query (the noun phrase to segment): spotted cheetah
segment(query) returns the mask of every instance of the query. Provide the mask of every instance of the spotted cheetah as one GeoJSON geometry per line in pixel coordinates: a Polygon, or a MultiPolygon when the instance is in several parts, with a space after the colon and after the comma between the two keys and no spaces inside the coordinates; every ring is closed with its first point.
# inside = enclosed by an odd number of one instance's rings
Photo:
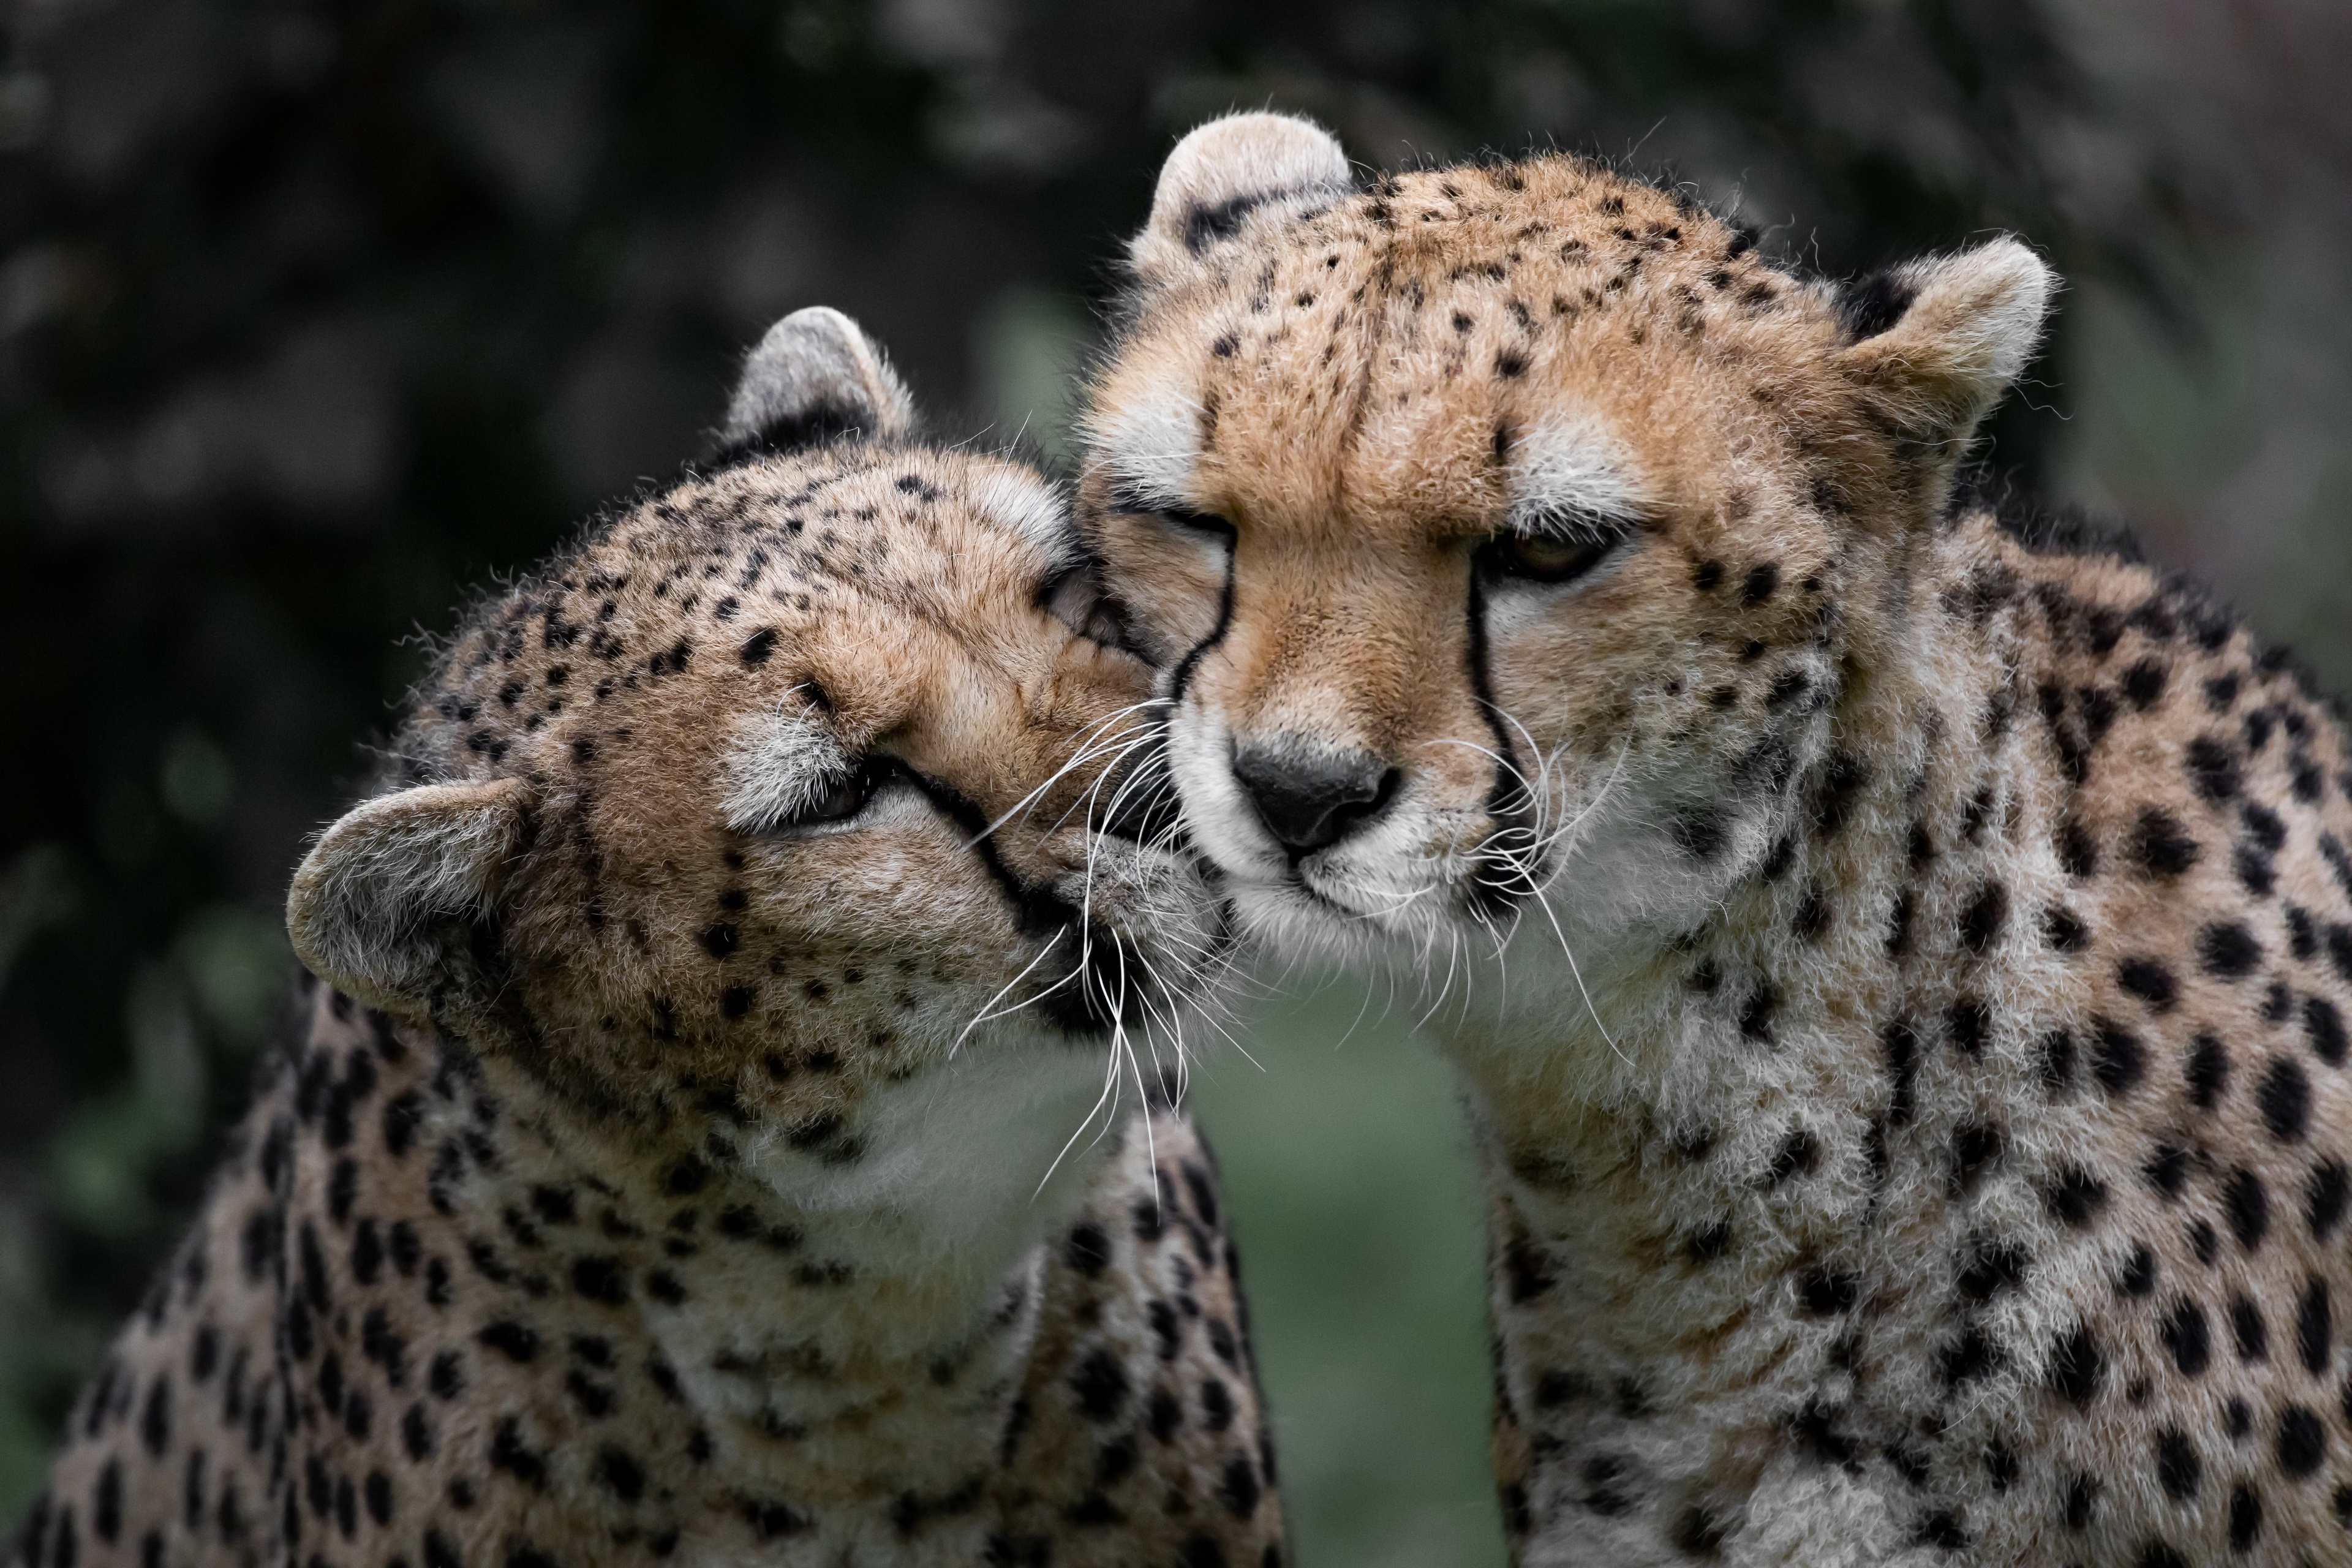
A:
{"type": "Polygon", "coordinates": [[[513,1568],[592,1563],[1278,1565],[1282,1526],[1213,1166],[1153,1067],[1224,939],[1205,884],[1102,786],[1150,676],[1134,656],[1087,639],[1066,501],[1014,462],[916,444],[904,391],[847,319],[821,309],[785,318],[754,354],[730,413],[726,459],[605,523],[467,620],[399,732],[387,786],[323,833],[294,878],[288,923],[309,972],[299,1048],[266,1080],[195,1223],[79,1402],[64,1451],[6,1560],[31,1568],[216,1563],[513,1568]]]}
{"type": "Polygon", "coordinates": [[[1163,666],[1171,765],[1193,837],[1225,872],[1243,928],[1277,947],[1406,971],[1430,986],[1433,1031],[1464,1083],[1490,1201],[1497,1473],[1521,1563],[2279,1565],[2352,1561],[2352,1103],[2344,1011],[2352,1002],[2352,780],[2340,728],[2281,662],[2199,596],[2097,540],[1993,516],[1967,479],[1972,433],[2032,357],[2055,282],[2028,247],[2004,238],[1843,288],[1797,274],[1683,195],[1556,155],[1355,181],[1334,140],[1300,120],[1248,114],[1200,128],[1172,152],[1131,255],[1132,295],[1093,393],[1081,511],[1141,647],[1163,666]]]}

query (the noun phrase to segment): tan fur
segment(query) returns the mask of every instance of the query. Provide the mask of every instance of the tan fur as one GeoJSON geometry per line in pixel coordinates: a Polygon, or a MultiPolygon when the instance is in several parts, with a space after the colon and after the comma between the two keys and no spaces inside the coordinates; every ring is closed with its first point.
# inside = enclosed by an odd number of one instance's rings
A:
{"type": "Polygon", "coordinates": [[[1401,968],[1432,991],[1431,1029],[1463,1073],[1490,1193],[1498,1384],[1495,1457],[1517,1560],[1529,1563],[2303,1563],[2352,1552],[2352,1259],[2346,1255],[2352,1111],[2341,1026],[2352,1000],[2352,775],[2336,725],[2228,622],[2138,565],[2034,547],[1948,496],[1975,422],[2025,363],[2051,287],[2046,268],[2013,241],[1904,269],[1880,309],[1774,266],[1696,206],[1582,162],[1553,159],[1402,174],[1324,203],[1278,205],[1144,278],[1095,393],[1087,518],[1173,695],[1170,759],[1196,841],[1222,864],[1246,928],[1277,946],[1401,968]],[[1336,843],[1286,855],[1235,763],[1254,752],[1391,770],[1379,800],[1336,843]],[[1587,575],[1544,586],[1498,570],[1514,532],[1592,537],[1621,503],[1636,525],[1587,575]],[[1546,520],[1543,495],[1581,498],[1585,519],[1546,520]]]}
{"type": "Polygon", "coordinates": [[[741,461],[643,502],[474,616],[400,735],[393,786],[324,835],[297,879],[290,921],[307,960],[392,1011],[369,1011],[324,984],[307,989],[299,1045],[268,1083],[181,1252],[110,1353],[10,1560],[32,1568],[214,1563],[530,1568],[577,1563],[1276,1565],[1282,1526],[1213,1164],[1192,1127],[1165,1104],[1173,1020],[1215,969],[1216,909],[1181,857],[1102,830],[1098,786],[1116,785],[1148,671],[1129,655],[1078,638],[1045,606],[1059,502],[1018,465],[900,442],[855,441],[741,461]],[[747,825],[732,778],[794,766],[826,749],[898,768],[856,814],[803,826],[747,825]],[[801,753],[762,754],[781,721],[801,753]],[[1110,1068],[1125,1091],[1090,1118],[1110,1068]]]}

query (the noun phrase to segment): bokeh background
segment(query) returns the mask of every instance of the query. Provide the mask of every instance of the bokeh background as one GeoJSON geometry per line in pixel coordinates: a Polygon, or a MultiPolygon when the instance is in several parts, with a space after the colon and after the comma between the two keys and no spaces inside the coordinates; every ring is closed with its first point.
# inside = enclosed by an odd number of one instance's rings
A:
{"type": "MultiPolygon", "coordinates": [[[[889,346],[944,432],[1068,459],[1069,392],[1164,150],[1198,118],[1234,106],[1313,112],[1371,165],[1557,145],[1687,183],[1802,265],[1842,276],[2002,228],[2027,235],[2071,279],[2046,356],[1998,421],[1994,462],[2025,491],[2135,520],[2153,557],[2202,575],[2340,692],[2352,673],[2352,8],[2336,0],[1164,0],[1115,6],[1055,0],[0,0],[0,1526],[22,1508],[75,1387],[179,1224],[268,1038],[289,970],[278,902],[302,837],[351,798],[396,699],[463,594],[544,552],[589,509],[692,456],[721,410],[734,358],[777,313],[819,300],[851,310],[889,346]]],[[[1334,981],[1253,1011],[1254,1054],[1213,1064],[1199,1100],[1224,1153],[1303,1563],[1491,1564],[1501,1548],[1484,1460],[1486,1384],[1478,1218],[1452,1089],[1402,1018],[1334,981]]]]}

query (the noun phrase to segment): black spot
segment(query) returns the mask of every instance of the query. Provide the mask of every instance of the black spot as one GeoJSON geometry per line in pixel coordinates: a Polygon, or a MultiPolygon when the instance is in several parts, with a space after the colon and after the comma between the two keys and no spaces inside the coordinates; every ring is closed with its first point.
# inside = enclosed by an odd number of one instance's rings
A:
{"type": "Polygon", "coordinates": [[[1727,827],[1720,814],[1702,807],[1673,815],[1668,823],[1669,831],[1679,847],[1687,855],[1702,861],[1713,859],[1723,851],[1727,838],[1727,827]]]}
{"type": "Polygon", "coordinates": [[[2169,968],[2158,960],[2145,956],[2137,956],[2124,960],[2117,967],[2117,983],[2124,991],[2146,1003],[2154,1012],[2168,1012],[2178,1002],[2179,982],[2169,968]]]}
{"type": "Polygon", "coordinates": [[[2133,665],[2124,674],[2121,684],[2126,698],[2139,710],[2147,711],[2160,700],[2167,683],[2168,672],[2164,666],[2153,658],[2143,658],[2133,665]]]}
{"type": "Polygon", "coordinates": [[[1742,606],[1754,607],[1769,601],[1776,591],[1779,582],[1778,563],[1767,563],[1754,568],[1748,574],[1742,587],[1742,606]]]}
{"type": "Polygon", "coordinates": [[[2127,1093],[2142,1080],[2146,1072],[2146,1052],[2137,1037],[2111,1021],[2101,1017],[2095,1020],[2091,1058],[2093,1075],[2106,1092],[2114,1096],[2127,1093]]]}
{"type": "Polygon", "coordinates": [[[2231,1227],[2242,1248],[2250,1253],[2258,1247],[2267,1233],[2269,1218],[2266,1187],[2252,1172],[2241,1166],[2232,1172],[2223,1187],[2224,1205],[2231,1227]]]}
{"type": "Polygon", "coordinates": [[[2158,1479],[2164,1491],[2174,1500],[2185,1501],[2194,1498],[2201,1486],[2202,1461],[2187,1436],[2177,1428],[2168,1427],[2158,1432],[2156,1441],[2158,1479]]]}
{"type": "Polygon", "coordinates": [[[1130,1392],[1125,1370],[1109,1349],[1097,1347],[1084,1359],[1071,1377],[1071,1385],[1077,1397],[1081,1410],[1088,1419],[1101,1424],[1117,1418],[1130,1392]]]}
{"type": "Polygon", "coordinates": [[[1852,1310],[1859,1298],[1860,1279],[1858,1276],[1817,1267],[1805,1272],[1799,1280],[1800,1294],[1807,1310],[1818,1316],[1833,1316],[1852,1310]]]}
{"type": "Polygon", "coordinates": [[[2226,1087],[2230,1065],[2225,1049],[2218,1037],[2210,1034],[2199,1034],[2193,1042],[2184,1068],[2191,1103],[2200,1110],[2212,1110],[2226,1087]]]}
{"type": "Polygon", "coordinates": [[[1916,1035],[1908,1020],[1898,1017],[1888,1023],[1881,1037],[1893,1089],[1886,1118],[1891,1125],[1898,1128],[1908,1125],[1916,1113],[1916,1035]]]}
{"type": "Polygon", "coordinates": [[[1996,1371],[2007,1362],[2006,1352],[1974,1323],[1964,1327],[1958,1338],[1940,1350],[1937,1360],[1939,1373],[1947,1390],[1956,1389],[1996,1371]]]}
{"type": "Polygon", "coordinates": [[[2296,1316],[2296,1337],[2298,1352],[2306,1370],[2316,1375],[2325,1373],[2332,1358],[2332,1316],[2330,1294],[2326,1280],[2317,1275],[2310,1275],[2299,1302],[2296,1316]]]}
{"type": "Polygon", "coordinates": [[[1960,1524],[1958,1515],[1951,1510],[1939,1510],[1929,1514],[1922,1522],[1915,1539],[1918,1543],[1950,1552],[1965,1551],[1969,1543],[1969,1538],[1960,1524]]]}
{"type": "Polygon", "coordinates": [[[592,1476],[598,1484],[625,1502],[634,1503],[642,1496],[646,1479],[641,1461],[621,1447],[607,1445],[599,1450],[592,1469],[592,1476]]]}
{"type": "Polygon", "coordinates": [[[2344,1218],[2348,1202],[2352,1202],[2352,1171],[2340,1160],[2327,1159],[2314,1169],[2306,1187],[2305,1215],[2314,1240],[2326,1241],[2344,1218]]]}
{"type": "Polygon", "coordinates": [[[2104,1354],[2087,1325],[2079,1325],[2053,1343],[2048,1373],[2050,1386],[2076,1405],[2086,1405],[2097,1395],[2103,1384],[2105,1366],[2104,1354]]]}
{"type": "Polygon", "coordinates": [[[2291,1058],[2273,1058],[2271,1067],[2256,1091],[2256,1102],[2272,1137],[2282,1142],[2300,1141],[2308,1130],[2311,1108],[2311,1087],[2302,1064],[2291,1058]]]}
{"type": "Polygon", "coordinates": [[[1693,577],[1694,586],[1700,592],[1710,591],[1720,584],[1726,570],[1721,562],[1714,560],[1700,562],[1696,567],[1693,577]]]}
{"type": "Polygon", "coordinates": [[[2047,1033],[2038,1044],[2039,1073],[2044,1089],[2053,1097],[2062,1096],[2073,1089],[2077,1047],[2070,1031],[2061,1028],[2047,1033]]]}
{"type": "Polygon", "coordinates": [[[2248,1483],[2241,1483],[2233,1489],[2230,1500],[2228,1527],[2230,1545],[2234,1552],[2245,1552],[2254,1545],[2260,1534],[2263,1520],[2263,1509],[2259,1496],[2248,1483]]]}
{"type": "Polygon", "coordinates": [[[2109,1194],[2106,1185],[2079,1167],[2068,1167],[2044,1192],[2045,1202],[2053,1216],[2077,1228],[2086,1226],[2105,1206],[2109,1194]]]}
{"type": "Polygon", "coordinates": [[[2003,1289],[2019,1289],[2032,1258],[2023,1245],[2011,1239],[1985,1240],[1975,1247],[1957,1276],[1957,1288],[1967,1300],[1980,1305],[2003,1289]]]}
{"type": "Polygon", "coordinates": [[[2202,848],[2172,815],[2157,807],[2144,807],[2139,815],[2132,840],[2132,856],[2149,875],[2160,877],[2177,876],[2188,870],[2199,858],[2202,848]]]}
{"type": "Polygon", "coordinates": [[[1952,1142],[1955,1189],[1961,1194],[1972,1190],[1977,1177],[1985,1166],[1998,1159],[2002,1147],[2002,1138],[1999,1128],[1979,1121],[1967,1120],[1956,1128],[1952,1142]]]}
{"type": "Polygon", "coordinates": [[[142,1443],[152,1457],[161,1458],[169,1446],[172,1428],[172,1392],[168,1375],[159,1375],[151,1386],[140,1420],[140,1432],[142,1443]]]}
{"type": "Polygon", "coordinates": [[[2306,1406],[2292,1405],[2281,1414],[2275,1448],[2280,1465],[2289,1475],[2300,1479],[2316,1471],[2326,1456],[2326,1434],[2320,1417],[2306,1406]]]}
{"type": "Polygon", "coordinates": [[[2304,1025],[2307,1040],[2314,1053],[2329,1066],[2342,1066],[2347,1054],[2347,1034],[2341,1013],[2335,1003],[2326,998],[2315,995],[2305,998],[2303,1009],[2304,1025]]]}
{"type": "Polygon", "coordinates": [[[2127,1298],[2137,1299],[2149,1296],[2157,1286],[2158,1261],[2152,1249],[2144,1242],[2137,1241],[2117,1281],[2118,1293],[2127,1298]]]}
{"type": "Polygon", "coordinates": [[[1704,1264],[1717,1260],[1729,1249],[1733,1235],[1733,1228],[1727,1220],[1717,1220],[1699,1226],[1691,1233],[1685,1243],[1685,1252],[1692,1261],[1704,1264]]]}
{"type": "Polygon", "coordinates": [[[1218,1493],[1228,1511],[1237,1519],[1248,1519],[1255,1513],[1263,1491],[1254,1467],[1246,1457],[1235,1457],[1227,1463],[1218,1493]]]}
{"type": "Polygon", "coordinates": [[[495,1427],[488,1459],[493,1468],[504,1470],[535,1489],[544,1489],[547,1478],[546,1456],[528,1447],[521,1439],[518,1417],[507,1416],[499,1419],[495,1427]]]}
{"type": "Polygon", "coordinates": [[[1827,765],[1814,809],[1817,830],[1823,836],[1836,834],[1844,825],[1859,794],[1868,781],[1869,770],[1862,759],[1851,753],[1833,753],[1827,765]]]}
{"type": "Polygon", "coordinates": [[[625,1273],[619,1260],[609,1257],[589,1257],[575,1259],[571,1268],[571,1282],[575,1292],[592,1300],[609,1306],[618,1306],[626,1302],[628,1295],[625,1273]]]}
{"type": "Polygon", "coordinates": [[[2008,910],[2008,890],[1999,882],[1988,882],[1980,886],[1960,917],[1958,934],[1963,946],[1972,953],[1982,953],[1997,941],[2005,924],[2008,910]]]}
{"type": "Polygon", "coordinates": [[[500,1320],[485,1326],[477,1335],[481,1343],[499,1351],[516,1363],[528,1363],[535,1359],[540,1348],[539,1335],[528,1326],[508,1320],[500,1320]]]}
{"type": "Polygon", "coordinates": [[[2238,922],[2217,922],[2205,926],[2199,936],[2199,953],[2201,965],[2210,975],[2231,980],[2242,978],[2259,965],[2263,956],[2263,948],[2245,925],[2238,922]]]}
{"type": "Polygon", "coordinates": [[[714,959],[724,959],[735,952],[740,944],[740,931],[733,923],[719,922],[707,927],[700,934],[700,942],[707,952],[714,959]]]}
{"type": "Polygon", "coordinates": [[[2226,743],[2212,736],[2202,736],[2191,742],[2186,751],[2186,763],[2192,784],[2200,795],[2216,805],[2238,795],[2242,783],[2238,761],[2226,743]]]}
{"type": "Polygon", "coordinates": [[[2237,1352],[2242,1362],[2250,1363],[2265,1360],[2267,1356],[2267,1326],[2255,1302],[2247,1295],[2241,1293],[2233,1297],[2231,1306],[2231,1321],[2237,1352]]]}
{"type": "Polygon", "coordinates": [[[2188,1150],[2167,1140],[2159,1142],[2144,1169],[2144,1173],[2150,1186],[2168,1200],[2180,1197],[2187,1180],[2189,1161],[2188,1150]]]}
{"type": "Polygon", "coordinates": [[[1738,1027],[1743,1037],[1752,1042],[1767,1045],[1774,1043],[1773,1017],[1778,1003],[1777,993],[1769,982],[1759,982],[1743,1003],[1738,1019],[1738,1027]]]}
{"type": "Polygon", "coordinates": [[[2096,1478],[2078,1473],[2068,1478],[2062,1499],[2062,1517],[2067,1530],[2078,1531],[2085,1528],[2091,1520],[2101,1488],[2096,1478]]]}
{"type": "Polygon", "coordinates": [[[1990,1012],[1984,1003],[1975,998],[1964,998],[1954,1003],[1948,1012],[1948,1022],[1955,1047],[1969,1057],[1980,1057],[1989,1039],[1990,1028],[1990,1012]]]}
{"type": "Polygon", "coordinates": [[[2059,831],[2058,850],[2062,865],[2071,877],[2079,879],[2088,878],[2095,872],[2097,862],[2096,847],[2087,830],[2079,823],[2070,819],[2063,824],[2059,831]]]}
{"type": "Polygon", "coordinates": [[[1524,1235],[1515,1235],[1506,1245],[1504,1261],[1512,1303],[1518,1304],[1538,1298],[1549,1291],[1555,1282],[1548,1266],[1537,1246],[1524,1235]]]}
{"type": "Polygon", "coordinates": [[[2062,906],[2053,906],[2044,910],[2042,925],[2045,942],[2054,951],[2068,953],[2080,952],[2089,944],[2088,927],[2074,911],[2062,906]]]}
{"type": "Polygon", "coordinates": [[[1808,1130],[1794,1128],[1786,1134],[1777,1147],[1767,1169],[1759,1180],[1759,1185],[1769,1192],[1796,1176],[1811,1174],[1818,1168],[1822,1151],[1818,1140],[1808,1130]]]}

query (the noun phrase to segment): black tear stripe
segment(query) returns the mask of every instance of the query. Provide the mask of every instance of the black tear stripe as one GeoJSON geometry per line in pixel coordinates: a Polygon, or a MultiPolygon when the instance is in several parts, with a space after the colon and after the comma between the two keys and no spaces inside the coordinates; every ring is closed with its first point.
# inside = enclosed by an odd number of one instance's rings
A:
{"type": "Polygon", "coordinates": [[[1229,630],[1234,605],[1237,565],[1237,531],[1230,523],[1203,515],[1187,524],[1204,531],[1222,533],[1226,548],[1226,569],[1221,590],[1216,623],[1210,633],[1188,651],[1174,668],[1168,694],[1169,709],[1171,713],[1181,702],[1192,677],[1205,654],[1222,642],[1229,630]]]}
{"type": "MultiPolygon", "coordinates": [[[[1088,972],[1074,983],[1061,984],[1040,1001],[1043,1016],[1066,1033],[1092,1037],[1107,1034],[1116,1026],[1137,1028],[1147,1024],[1146,991],[1150,976],[1126,939],[1087,922],[1082,911],[1045,885],[1028,882],[1005,864],[988,828],[989,818],[980,806],[949,784],[898,763],[893,768],[923,794],[931,805],[964,833],[968,843],[1013,911],[1017,930],[1033,940],[1051,941],[1065,933],[1079,939],[1073,961],[1088,972]],[[1109,1010],[1110,998],[1121,995],[1123,979],[1126,1005],[1115,1013],[1109,1010]]],[[[1221,930],[1213,940],[1219,952],[1231,940],[1221,930]]]]}
{"type": "MultiPolygon", "coordinates": [[[[1499,759],[1486,809],[1497,825],[1496,832],[1516,829],[1525,832],[1533,810],[1533,803],[1498,704],[1493,697],[1486,623],[1486,600],[1478,572],[1472,568],[1467,574],[1465,664],[1475,703],[1494,740],[1499,759]]],[[[1467,899],[1468,910],[1475,917],[1499,921],[1515,910],[1519,894],[1482,877],[1472,883],[1467,899]]]]}

